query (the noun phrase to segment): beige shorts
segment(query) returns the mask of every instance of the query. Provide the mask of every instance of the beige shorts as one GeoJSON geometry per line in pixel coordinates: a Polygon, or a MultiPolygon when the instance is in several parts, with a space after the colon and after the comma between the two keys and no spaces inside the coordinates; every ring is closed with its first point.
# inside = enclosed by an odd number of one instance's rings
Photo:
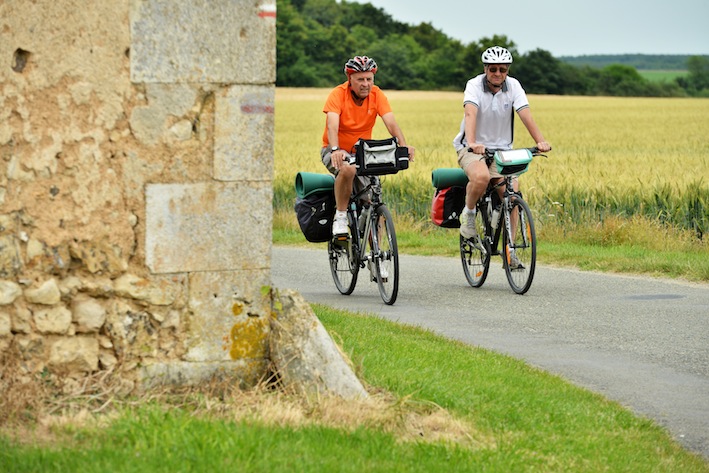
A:
{"type": "MultiPolygon", "coordinates": [[[[331,153],[329,149],[324,146],[321,150],[321,159],[323,163],[330,173],[337,176],[338,170],[333,167],[331,160],[331,153]]],[[[353,191],[358,192],[365,188],[370,182],[369,177],[360,176],[356,176],[353,183],[353,191]]],[[[367,200],[371,200],[371,193],[367,193],[367,200]]],[[[348,152],[347,154],[349,157],[350,155],[348,152]]]]}
{"type": "MultiPolygon", "coordinates": [[[[485,156],[481,155],[468,151],[468,148],[462,148],[458,153],[458,163],[460,167],[464,170],[472,163],[476,161],[485,161],[485,156]]],[[[496,163],[495,165],[494,160],[488,167],[491,178],[500,178],[504,176],[497,172],[496,163]]]]}

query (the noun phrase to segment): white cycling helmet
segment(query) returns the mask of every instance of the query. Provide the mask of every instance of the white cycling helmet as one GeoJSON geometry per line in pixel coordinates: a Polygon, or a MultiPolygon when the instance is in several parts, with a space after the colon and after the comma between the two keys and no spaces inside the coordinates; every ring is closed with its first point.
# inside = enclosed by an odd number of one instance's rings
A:
{"type": "Polygon", "coordinates": [[[481,58],[483,64],[511,64],[513,60],[512,56],[508,50],[499,46],[494,46],[485,50],[482,54],[481,58]]]}

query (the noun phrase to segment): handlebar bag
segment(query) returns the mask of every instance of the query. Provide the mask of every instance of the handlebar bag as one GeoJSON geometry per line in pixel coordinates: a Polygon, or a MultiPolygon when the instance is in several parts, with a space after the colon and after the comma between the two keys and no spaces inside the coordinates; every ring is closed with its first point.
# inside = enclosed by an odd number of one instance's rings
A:
{"type": "Polygon", "coordinates": [[[357,167],[357,175],[373,175],[394,174],[403,169],[407,169],[409,164],[408,148],[404,147],[399,147],[396,138],[392,138],[381,140],[368,140],[360,139],[355,146],[355,163],[357,167]]]}
{"type": "Polygon", "coordinates": [[[527,149],[516,149],[514,150],[496,151],[494,154],[494,158],[498,172],[503,175],[507,175],[514,174],[518,175],[526,172],[533,157],[532,153],[527,149]]]}

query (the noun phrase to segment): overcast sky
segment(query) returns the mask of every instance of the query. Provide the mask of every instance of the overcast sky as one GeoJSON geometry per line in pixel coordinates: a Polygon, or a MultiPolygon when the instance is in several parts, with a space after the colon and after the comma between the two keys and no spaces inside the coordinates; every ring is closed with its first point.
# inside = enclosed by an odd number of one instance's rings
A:
{"type": "Polygon", "coordinates": [[[498,34],[505,35],[516,44],[522,54],[539,48],[550,52],[554,57],[593,54],[709,54],[709,0],[584,0],[508,0],[497,2],[484,2],[473,0],[353,0],[359,3],[369,3],[384,10],[396,20],[415,25],[428,22],[451,38],[459,39],[465,44],[498,34]]]}

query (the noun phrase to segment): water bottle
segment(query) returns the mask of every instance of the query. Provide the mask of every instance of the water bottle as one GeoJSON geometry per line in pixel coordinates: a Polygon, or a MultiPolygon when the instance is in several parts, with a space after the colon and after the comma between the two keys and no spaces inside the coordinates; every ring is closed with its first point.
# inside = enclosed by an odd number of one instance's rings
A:
{"type": "Polygon", "coordinates": [[[498,205],[493,209],[491,219],[491,228],[496,229],[498,225],[501,211],[501,205],[498,205]]]}
{"type": "Polygon", "coordinates": [[[363,209],[359,217],[358,222],[358,227],[360,234],[363,234],[365,228],[366,222],[366,218],[368,213],[366,209],[363,209]]]}

